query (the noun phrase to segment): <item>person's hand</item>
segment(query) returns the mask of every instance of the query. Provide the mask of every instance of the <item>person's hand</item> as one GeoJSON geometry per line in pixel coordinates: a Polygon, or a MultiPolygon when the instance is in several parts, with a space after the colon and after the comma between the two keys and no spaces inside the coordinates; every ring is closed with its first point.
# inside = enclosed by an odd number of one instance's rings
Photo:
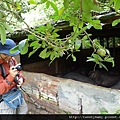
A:
{"type": "Polygon", "coordinates": [[[15,77],[18,73],[17,69],[14,69],[14,66],[11,66],[9,72],[12,77],[15,77]]]}
{"type": "Polygon", "coordinates": [[[24,79],[23,81],[23,78],[19,78],[21,79],[18,79],[18,85],[16,86],[20,87],[23,83],[24,79]]]}

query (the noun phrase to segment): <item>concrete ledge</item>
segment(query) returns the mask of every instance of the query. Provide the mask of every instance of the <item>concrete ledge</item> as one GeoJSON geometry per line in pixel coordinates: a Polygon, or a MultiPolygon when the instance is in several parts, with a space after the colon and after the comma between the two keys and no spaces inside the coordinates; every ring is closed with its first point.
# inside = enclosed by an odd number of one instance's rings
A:
{"type": "Polygon", "coordinates": [[[37,73],[22,71],[26,79],[26,82],[23,87],[25,88],[25,90],[36,97],[38,101],[41,100],[41,97],[45,99],[47,99],[54,102],[59,108],[65,111],[66,111],[67,114],[73,113],[74,114],[100,114],[101,111],[106,110],[109,114],[113,114],[120,110],[120,91],[115,89],[107,88],[102,87],[93,85],[86,83],[76,81],[69,79],[65,79],[57,77],[55,77],[45,74],[41,73],[37,73]]]}

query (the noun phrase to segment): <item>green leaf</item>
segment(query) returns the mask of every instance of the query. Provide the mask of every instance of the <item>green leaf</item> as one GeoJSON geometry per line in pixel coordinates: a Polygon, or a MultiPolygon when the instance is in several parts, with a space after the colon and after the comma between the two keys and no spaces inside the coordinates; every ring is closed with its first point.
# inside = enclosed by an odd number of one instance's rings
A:
{"type": "Polygon", "coordinates": [[[44,60],[46,57],[47,48],[46,48],[42,51],[41,52],[39,55],[39,57],[43,58],[44,60]]]}
{"type": "Polygon", "coordinates": [[[72,53],[72,57],[73,61],[76,61],[76,58],[72,53]]]}
{"type": "Polygon", "coordinates": [[[44,41],[43,40],[41,45],[43,45],[40,47],[45,48],[47,45],[45,41],[44,41]]]}
{"type": "Polygon", "coordinates": [[[94,4],[93,5],[93,0],[82,0],[82,8],[84,12],[87,12],[92,10],[95,11],[101,11],[102,10],[98,5],[94,4]]]}
{"type": "Polygon", "coordinates": [[[16,10],[21,10],[22,8],[19,2],[15,2],[15,6],[16,10]]]}
{"type": "Polygon", "coordinates": [[[52,60],[52,61],[56,58],[57,52],[56,51],[52,51],[50,56],[50,60],[52,60]]]}
{"type": "Polygon", "coordinates": [[[86,35],[81,39],[83,40],[87,40],[88,39],[88,35],[86,35]]]}
{"type": "Polygon", "coordinates": [[[93,25],[90,23],[87,24],[87,29],[91,29],[93,25]]]}
{"type": "MultiPolygon", "coordinates": [[[[6,17],[5,11],[4,13],[1,9],[0,11],[0,19],[7,18],[6,17]]],[[[6,19],[4,19],[4,20],[5,20],[6,19]]]]}
{"type": "Polygon", "coordinates": [[[100,68],[103,67],[108,71],[107,67],[102,63],[100,61],[99,66],[100,68]]]}
{"type": "Polygon", "coordinates": [[[47,58],[51,55],[51,51],[48,51],[46,54],[46,58],[47,58]]]}
{"type": "MultiPolygon", "coordinates": [[[[28,2],[31,4],[37,4],[36,0],[29,0],[28,2]]],[[[40,0],[42,1],[44,0],[40,0]]]]}
{"type": "Polygon", "coordinates": [[[0,32],[2,44],[5,44],[6,40],[6,32],[4,27],[2,27],[4,26],[0,24],[0,32]]]}
{"type": "Polygon", "coordinates": [[[108,114],[108,111],[104,108],[103,107],[100,111],[101,114],[108,114]]]}
{"type": "Polygon", "coordinates": [[[69,6],[69,0],[64,0],[63,4],[65,9],[67,9],[69,6]]]}
{"type": "Polygon", "coordinates": [[[103,48],[103,46],[101,46],[100,41],[98,39],[94,39],[93,42],[94,48],[103,48]]]}
{"type": "Polygon", "coordinates": [[[90,48],[91,47],[91,43],[90,40],[83,40],[82,42],[82,46],[83,50],[85,48],[90,48]]]}
{"type": "Polygon", "coordinates": [[[19,42],[18,46],[20,51],[22,51],[24,49],[25,43],[26,45],[27,40],[23,40],[19,42]]]}
{"type": "Polygon", "coordinates": [[[104,60],[104,61],[109,62],[113,63],[112,64],[112,67],[114,67],[115,63],[114,62],[114,58],[113,57],[107,58],[109,57],[105,57],[104,60]]]}
{"type": "Polygon", "coordinates": [[[88,61],[87,59],[87,62],[92,61],[92,62],[96,62],[96,59],[95,59],[91,57],[87,57],[88,61]]]}
{"type": "Polygon", "coordinates": [[[7,7],[10,11],[11,10],[10,5],[10,4],[6,2],[7,7]]]}
{"type": "Polygon", "coordinates": [[[53,27],[50,23],[47,23],[46,28],[47,26],[47,29],[51,30],[53,27]]]}
{"type": "Polygon", "coordinates": [[[33,40],[37,39],[36,38],[36,36],[34,35],[28,35],[28,39],[33,40]]]}
{"type": "Polygon", "coordinates": [[[17,44],[16,46],[11,49],[10,50],[11,55],[12,54],[16,52],[18,49],[19,51],[19,48],[17,44]]]}
{"type": "Polygon", "coordinates": [[[104,57],[104,61],[105,61],[110,57],[108,55],[104,57]]]}
{"type": "Polygon", "coordinates": [[[26,54],[28,51],[28,41],[26,41],[23,48],[20,52],[22,54],[26,54]]]}
{"type": "Polygon", "coordinates": [[[112,114],[120,114],[120,109],[119,109],[115,111],[116,112],[112,114]]]}
{"type": "Polygon", "coordinates": [[[115,0],[109,0],[110,5],[114,3],[112,2],[115,0]]]}
{"type": "Polygon", "coordinates": [[[64,11],[64,7],[61,7],[58,12],[58,15],[61,16],[62,15],[64,11]]]}
{"type": "Polygon", "coordinates": [[[6,28],[8,32],[13,33],[14,32],[12,28],[6,23],[2,23],[5,28],[6,28]]]}
{"type": "Polygon", "coordinates": [[[74,2],[74,7],[77,11],[80,7],[80,0],[73,0],[74,2]]]}
{"type": "Polygon", "coordinates": [[[79,28],[82,28],[84,24],[82,21],[80,21],[79,26],[79,28]]]}
{"type": "Polygon", "coordinates": [[[115,2],[115,9],[116,11],[120,9],[120,0],[113,1],[115,2]]]}
{"type": "Polygon", "coordinates": [[[100,20],[92,20],[91,24],[92,24],[95,29],[99,29],[102,30],[102,26],[100,22],[100,20]]]}
{"type": "Polygon", "coordinates": [[[120,19],[117,19],[112,22],[112,26],[116,26],[119,22],[120,24],[120,19]]]}
{"type": "Polygon", "coordinates": [[[76,38],[75,45],[80,46],[81,46],[81,40],[77,39],[76,38]]]}
{"type": "Polygon", "coordinates": [[[81,46],[81,40],[77,39],[76,38],[75,45],[75,49],[78,50],[81,46]]]}
{"type": "Polygon", "coordinates": [[[82,0],[82,20],[86,22],[87,22],[93,19],[90,18],[92,17],[91,10],[91,0],[82,0]],[[89,4],[88,5],[88,3],[89,3],[89,4]]]}
{"type": "Polygon", "coordinates": [[[112,58],[108,58],[104,61],[111,62],[115,59],[111,57],[112,58]]]}
{"type": "Polygon", "coordinates": [[[55,4],[52,2],[50,2],[51,5],[54,10],[54,11],[58,12],[58,8],[57,8],[56,4],[55,4]]]}
{"type": "Polygon", "coordinates": [[[47,10],[50,6],[50,1],[47,1],[46,4],[46,5],[47,10]]]}
{"type": "Polygon", "coordinates": [[[33,49],[36,49],[41,46],[41,45],[38,40],[34,41],[30,44],[30,47],[33,47],[33,49]]]}
{"type": "Polygon", "coordinates": [[[74,33],[75,32],[76,32],[78,28],[77,26],[73,26],[74,33]]]}
{"type": "Polygon", "coordinates": [[[92,55],[95,59],[99,61],[103,61],[103,59],[97,54],[92,54],[92,55]]]}
{"type": "MultiPolygon", "coordinates": [[[[47,2],[47,0],[40,0],[41,5],[42,4],[46,2],[47,2]]],[[[48,1],[48,2],[49,2],[50,1],[48,1]]]]}
{"type": "Polygon", "coordinates": [[[35,49],[29,53],[28,57],[32,56],[37,50],[38,49],[35,49]]]}
{"type": "Polygon", "coordinates": [[[110,51],[107,49],[105,49],[106,53],[109,55],[110,55],[110,51]]]}

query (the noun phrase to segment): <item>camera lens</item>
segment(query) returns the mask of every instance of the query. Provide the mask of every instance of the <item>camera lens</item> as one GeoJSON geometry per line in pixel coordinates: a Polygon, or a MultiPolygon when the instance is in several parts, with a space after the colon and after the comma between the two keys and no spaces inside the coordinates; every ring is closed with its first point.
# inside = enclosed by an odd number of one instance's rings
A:
{"type": "Polygon", "coordinates": [[[22,68],[21,66],[17,66],[16,68],[19,72],[20,70],[21,72],[22,68]]]}

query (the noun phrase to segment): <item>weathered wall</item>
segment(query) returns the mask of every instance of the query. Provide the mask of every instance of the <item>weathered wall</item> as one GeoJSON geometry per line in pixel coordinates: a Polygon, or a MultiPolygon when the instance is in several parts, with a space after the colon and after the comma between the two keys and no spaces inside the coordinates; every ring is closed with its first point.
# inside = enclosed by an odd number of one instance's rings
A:
{"type": "MultiPolygon", "coordinates": [[[[42,112],[45,114],[50,113],[59,114],[66,113],[85,114],[100,114],[100,111],[104,109],[106,109],[110,115],[111,114],[115,113],[118,110],[120,110],[120,91],[118,90],[96,86],[86,83],[79,82],[69,79],[65,79],[57,77],[55,77],[45,74],[41,73],[37,73],[22,71],[26,79],[26,82],[23,87],[26,91],[27,92],[36,99],[37,103],[39,103],[42,107],[42,108],[46,110],[48,112],[42,112]]],[[[36,110],[35,114],[40,114],[40,110],[38,109],[33,109],[34,107],[30,108],[29,109],[31,113],[32,109],[34,112],[36,110]]],[[[28,97],[26,97],[26,100],[29,101],[28,97]]]]}
{"type": "MultiPolygon", "coordinates": [[[[26,79],[26,81],[23,87],[26,91],[26,92],[30,94],[38,104],[40,104],[41,108],[40,109],[36,107],[26,94],[24,94],[28,104],[29,110],[29,115],[30,113],[39,114],[61,114],[65,113],[88,114],[99,114],[101,110],[105,109],[107,110],[109,114],[115,113],[118,110],[120,110],[120,91],[118,90],[96,86],[86,83],[76,81],[69,79],[65,79],[57,77],[54,77],[48,74],[61,73],[59,74],[64,73],[71,71],[73,69],[75,69],[71,67],[75,65],[71,61],[71,60],[68,62],[60,59],[49,66],[49,61],[40,61],[40,62],[23,65],[23,71],[22,71],[26,79]],[[35,72],[29,72],[31,71],[29,70],[33,71],[35,72]]],[[[17,61],[20,62],[20,60],[19,56],[16,56],[17,61]]],[[[120,84],[117,84],[117,88],[119,88],[120,84]]]]}

